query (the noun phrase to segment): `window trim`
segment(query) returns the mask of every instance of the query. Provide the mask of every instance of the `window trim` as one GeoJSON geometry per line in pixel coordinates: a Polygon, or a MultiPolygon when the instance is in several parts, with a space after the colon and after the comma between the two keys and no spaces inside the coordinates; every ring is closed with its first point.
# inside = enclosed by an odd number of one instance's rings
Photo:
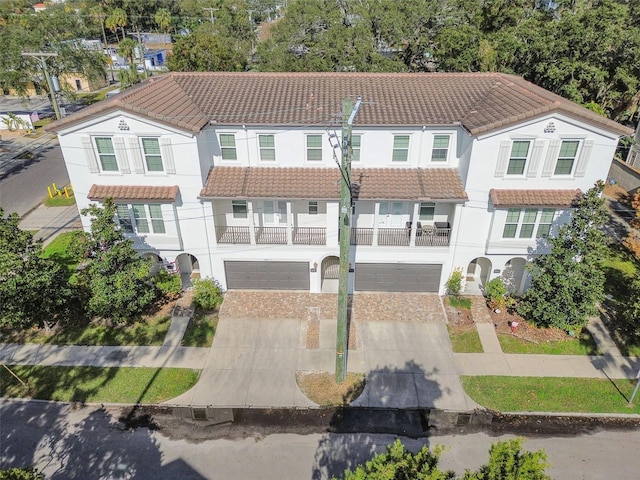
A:
{"type": "Polygon", "coordinates": [[[164,160],[162,155],[162,151],[160,143],[160,137],[141,136],[139,139],[144,160],[144,166],[147,173],[165,173],[164,160]],[[158,154],[147,154],[145,150],[144,140],[150,140],[148,139],[157,141],[158,154]],[[160,161],[161,169],[159,170],[153,170],[149,168],[149,164],[148,159],[149,156],[155,157],[159,157],[160,161]]]}
{"type": "Polygon", "coordinates": [[[258,145],[259,159],[261,162],[270,163],[276,162],[277,158],[276,155],[275,134],[262,133],[257,135],[258,137],[258,145]],[[261,144],[261,139],[264,137],[271,137],[273,144],[271,147],[263,147],[261,144]],[[265,159],[263,156],[263,151],[272,151],[273,155],[273,159],[265,159]]]}
{"type": "Polygon", "coordinates": [[[449,158],[449,153],[451,146],[451,142],[452,134],[446,133],[439,133],[433,135],[433,140],[431,152],[431,157],[430,161],[436,163],[444,163],[448,162],[449,158]],[[440,147],[436,147],[436,139],[439,137],[447,137],[447,144],[446,148],[440,147]],[[435,159],[434,155],[436,151],[442,151],[443,149],[445,153],[443,159],[435,159]]]}
{"type": "Polygon", "coordinates": [[[577,163],[580,153],[581,148],[584,141],[583,139],[575,138],[563,138],[561,142],[555,162],[553,172],[553,176],[557,176],[564,177],[571,176],[574,174],[577,163]],[[576,143],[576,149],[575,153],[573,157],[560,157],[564,143],[576,143]],[[571,167],[569,173],[558,173],[559,162],[562,160],[566,160],[571,159],[571,167]]]}
{"type": "Polygon", "coordinates": [[[234,219],[248,219],[248,204],[246,200],[232,200],[231,203],[232,210],[232,214],[234,219]],[[244,212],[238,210],[237,212],[235,207],[238,207],[238,209],[243,208],[244,212]]]}
{"type": "Polygon", "coordinates": [[[530,160],[532,149],[532,145],[533,141],[529,139],[521,138],[511,140],[511,150],[510,148],[505,174],[505,176],[519,176],[521,177],[525,175],[527,170],[527,166],[530,160]],[[527,143],[527,151],[525,157],[517,156],[514,155],[514,148],[517,143],[527,143]],[[523,161],[522,166],[521,172],[513,173],[509,172],[512,165],[512,161],[523,161]]]}
{"type": "Polygon", "coordinates": [[[502,231],[501,239],[506,240],[531,240],[545,237],[549,235],[554,221],[557,217],[558,209],[554,208],[533,207],[521,208],[507,208],[507,214],[502,231]],[[528,236],[523,236],[523,231],[525,226],[530,226],[531,232],[528,236]],[[531,214],[532,212],[536,212],[532,222],[530,215],[527,220],[527,213],[531,214]],[[545,218],[545,214],[551,214],[550,218],[545,218]],[[514,222],[513,217],[517,212],[517,218],[514,222]],[[543,227],[548,231],[541,233],[543,227]],[[510,234],[506,235],[508,227],[510,230],[510,234]],[[510,222],[510,215],[513,216],[510,222]]]}
{"type": "Polygon", "coordinates": [[[120,169],[114,144],[112,136],[100,136],[98,135],[93,137],[93,145],[97,155],[100,172],[105,172],[109,173],[120,172],[120,169]],[[112,156],[115,164],[115,169],[108,169],[104,168],[104,165],[102,155],[112,156]],[[109,141],[112,152],[108,153],[104,152],[100,153],[100,148],[98,144],[98,140],[107,140],[109,141]]]}
{"type": "Polygon", "coordinates": [[[358,163],[361,161],[361,156],[362,134],[352,134],[351,147],[351,161],[358,163]],[[357,137],[358,141],[358,145],[356,146],[354,145],[354,141],[357,137]]]}
{"type": "Polygon", "coordinates": [[[234,162],[238,160],[237,150],[236,135],[235,133],[219,133],[218,138],[220,149],[221,160],[225,161],[234,162]],[[223,145],[222,137],[229,138],[233,138],[233,146],[223,145]],[[225,158],[225,151],[229,152],[233,151],[233,158],[225,158]]]}
{"type": "Polygon", "coordinates": [[[419,209],[418,217],[420,221],[433,221],[435,217],[435,213],[436,203],[434,202],[420,202],[419,209]],[[423,215],[423,209],[425,210],[430,209],[432,213],[423,215]]]}
{"type": "Polygon", "coordinates": [[[135,203],[116,203],[116,217],[118,225],[125,234],[138,235],[167,235],[166,223],[162,209],[162,203],[143,203],[137,202],[135,203]],[[142,207],[142,212],[145,216],[137,216],[135,207],[142,207]],[[139,228],[139,223],[141,226],[144,221],[146,224],[146,231],[139,228]],[[123,218],[123,209],[127,210],[127,217],[123,218]],[[152,207],[158,207],[158,211],[152,212],[152,207]],[[154,216],[159,212],[160,216],[154,216]],[[156,227],[161,224],[161,228],[156,227]],[[163,231],[156,231],[161,229],[163,231]]]}
{"type": "Polygon", "coordinates": [[[308,204],[308,214],[311,215],[318,215],[319,211],[319,205],[318,201],[309,201],[308,204]]]}
{"type": "Polygon", "coordinates": [[[323,150],[322,146],[323,134],[312,133],[314,134],[305,134],[305,157],[307,162],[317,163],[321,163],[323,160],[323,150]],[[320,141],[318,146],[310,146],[309,141],[311,137],[319,137],[320,141]],[[311,159],[309,155],[310,151],[319,152],[320,159],[311,159]]]}
{"type": "Polygon", "coordinates": [[[392,163],[407,163],[409,159],[409,152],[411,141],[411,135],[407,134],[393,134],[392,154],[391,159],[392,163]],[[407,137],[407,147],[396,147],[396,140],[402,137],[407,137]],[[404,152],[403,159],[396,159],[396,153],[404,152]]]}

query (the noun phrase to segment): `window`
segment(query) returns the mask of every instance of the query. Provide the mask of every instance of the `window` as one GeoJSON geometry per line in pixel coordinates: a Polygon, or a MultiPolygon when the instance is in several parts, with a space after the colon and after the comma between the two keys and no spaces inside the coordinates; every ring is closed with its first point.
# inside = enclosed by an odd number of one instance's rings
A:
{"type": "Polygon", "coordinates": [[[306,135],[307,161],[322,161],[322,135],[306,135]]]}
{"type": "Polygon", "coordinates": [[[117,219],[121,229],[126,233],[134,233],[133,224],[130,215],[128,205],[117,205],[116,208],[117,219]]]}
{"type": "Polygon", "coordinates": [[[559,154],[554,173],[556,175],[570,175],[572,172],[578,148],[579,141],[575,140],[566,140],[562,142],[559,154]]]}
{"type": "Polygon", "coordinates": [[[361,135],[352,135],[351,142],[352,152],[351,161],[354,162],[359,162],[360,160],[361,142],[361,135]]]}
{"type": "Polygon", "coordinates": [[[392,159],[393,162],[406,162],[408,159],[409,137],[408,135],[394,135],[392,159]]]}
{"type": "Polygon", "coordinates": [[[428,203],[422,202],[424,203],[420,203],[419,215],[419,219],[425,221],[433,220],[435,211],[435,203],[426,202],[428,203]]]}
{"type": "Polygon", "coordinates": [[[95,142],[98,153],[100,163],[103,171],[118,171],[118,166],[112,141],[111,137],[103,137],[99,138],[95,138],[95,142]]]}
{"type": "Polygon", "coordinates": [[[432,162],[445,162],[447,161],[450,138],[450,135],[434,135],[434,141],[431,159],[432,162]]]}
{"type": "Polygon", "coordinates": [[[275,142],[274,135],[259,135],[258,138],[259,142],[260,154],[260,161],[275,161],[275,142]]]}
{"type": "Polygon", "coordinates": [[[159,142],[158,138],[142,138],[143,151],[147,168],[149,172],[163,171],[163,166],[159,142]]]}
{"type": "Polygon", "coordinates": [[[233,200],[232,203],[233,218],[243,219],[247,219],[247,202],[239,200],[233,200]]]}
{"type": "Polygon", "coordinates": [[[133,204],[131,205],[121,204],[116,206],[116,212],[121,229],[126,233],[144,233],[165,234],[166,230],[162,213],[162,208],[160,204],[133,204]]]}
{"type": "Polygon", "coordinates": [[[534,237],[534,231],[537,238],[549,235],[552,223],[555,216],[555,209],[537,209],[533,208],[519,209],[516,208],[507,210],[507,217],[503,233],[503,238],[518,238],[525,239],[534,237]]]}
{"type": "Polygon", "coordinates": [[[235,134],[220,134],[220,141],[222,160],[237,160],[237,156],[235,140],[235,134]]]}
{"type": "Polygon", "coordinates": [[[308,207],[308,211],[309,215],[317,215],[318,213],[318,202],[316,201],[309,201],[308,207]]]}
{"type": "Polygon", "coordinates": [[[512,145],[511,152],[507,169],[507,175],[524,175],[525,166],[527,159],[530,145],[530,141],[514,141],[512,145]]]}

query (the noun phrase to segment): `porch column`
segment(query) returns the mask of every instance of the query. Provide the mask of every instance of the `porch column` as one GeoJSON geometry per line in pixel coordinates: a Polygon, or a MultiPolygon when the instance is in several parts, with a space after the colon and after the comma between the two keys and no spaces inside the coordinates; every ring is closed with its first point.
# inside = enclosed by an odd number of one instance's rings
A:
{"type": "Polygon", "coordinates": [[[379,217],[379,211],[380,203],[375,201],[374,206],[374,218],[373,231],[372,246],[378,246],[378,233],[379,227],[378,229],[379,217]]]}
{"type": "Polygon", "coordinates": [[[417,231],[417,224],[419,217],[419,213],[420,203],[416,202],[413,207],[413,211],[411,217],[410,242],[410,246],[413,247],[415,246],[415,243],[417,231]]]}
{"type": "Polygon", "coordinates": [[[287,201],[286,204],[287,225],[286,229],[287,235],[287,242],[288,246],[293,244],[292,228],[293,224],[292,213],[292,205],[291,201],[287,201]]]}
{"type": "Polygon", "coordinates": [[[217,232],[216,217],[216,213],[214,205],[214,199],[210,203],[210,209],[211,217],[210,221],[207,212],[206,201],[202,201],[203,209],[203,214],[205,221],[205,226],[208,232],[210,225],[213,235],[208,238],[209,244],[213,246],[217,246],[217,232]]]}
{"type": "Polygon", "coordinates": [[[256,244],[255,226],[253,208],[253,200],[247,200],[247,212],[249,223],[249,228],[250,244],[256,244]]]}

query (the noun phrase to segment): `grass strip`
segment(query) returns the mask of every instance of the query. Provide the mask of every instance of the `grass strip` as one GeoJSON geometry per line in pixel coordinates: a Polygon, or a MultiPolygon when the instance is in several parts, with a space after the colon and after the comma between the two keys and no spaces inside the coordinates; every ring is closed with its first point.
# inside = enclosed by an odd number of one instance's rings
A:
{"type": "Polygon", "coordinates": [[[24,366],[10,366],[11,371],[27,386],[22,384],[4,368],[0,369],[0,396],[12,398],[29,398],[60,401],[127,403],[158,403],[175,397],[185,392],[197,382],[200,370],[169,368],[145,368],[123,367],[104,368],[92,367],[24,366]]]}
{"type": "Polygon", "coordinates": [[[513,354],[542,354],[565,355],[600,355],[601,353],[592,337],[588,331],[584,329],[579,337],[568,340],[554,341],[539,343],[535,343],[527,341],[512,335],[498,334],[498,339],[504,353],[513,354]]]}
{"type": "Polygon", "coordinates": [[[56,196],[52,198],[48,197],[44,200],[44,205],[47,207],[64,207],[69,206],[77,204],[75,198],[72,194],[68,199],[65,195],[61,196],[56,196]]]}
{"type": "Polygon", "coordinates": [[[454,352],[459,353],[483,353],[483,350],[480,338],[474,325],[471,328],[463,330],[459,329],[452,329],[449,325],[447,327],[452,346],[454,352]]]}
{"type": "Polygon", "coordinates": [[[214,337],[218,322],[218,318],[216,314],[203,311],[198,308],[195,314],[190,320],[182,340],[181,345],[187,347],[210,347],[214,337]]]}
{"type": "Polygon", "coordinates": [[[75,250],[74,245],[82,239],[84,232],[80,230],[74,230],[76,231],[65,232],[55,237],[43,250],[45,257],[53,259],[60,264],[66,267],[69,271],[73,272],[76,268],[82,259],[80,255],[75,250]]]}
{"type": "Polygon", "coordinates": [[[633,408],[628,406],[628,402],[635,386],[635,380],[617,379],[613,380],[603,379],[531,377],[483,376],[462,376],[461,380],[466,393],[475,401],[486,408],[503,412],[557,412],[640,414],[640,398],[636,397],[633,408]]]}

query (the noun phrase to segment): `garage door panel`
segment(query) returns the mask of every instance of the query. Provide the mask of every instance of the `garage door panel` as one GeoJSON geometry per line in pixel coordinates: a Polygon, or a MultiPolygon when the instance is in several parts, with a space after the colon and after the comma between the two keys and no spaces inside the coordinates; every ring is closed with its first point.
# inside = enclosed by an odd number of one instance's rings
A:
{"type": "Polygon", "coordinates": [[[309,290],[309,268],[307,262],[260,262],[238,261],[225,261],[225,271],[228,289],[257,289],[280,290],[309,290]]]}
{"type": "Polygon", "coordinates": [[[438,292],[441,275],[442,265],[404,264],[362,264],[356,264],[355,277],[355,291],[418,292],[438,292]]]}

